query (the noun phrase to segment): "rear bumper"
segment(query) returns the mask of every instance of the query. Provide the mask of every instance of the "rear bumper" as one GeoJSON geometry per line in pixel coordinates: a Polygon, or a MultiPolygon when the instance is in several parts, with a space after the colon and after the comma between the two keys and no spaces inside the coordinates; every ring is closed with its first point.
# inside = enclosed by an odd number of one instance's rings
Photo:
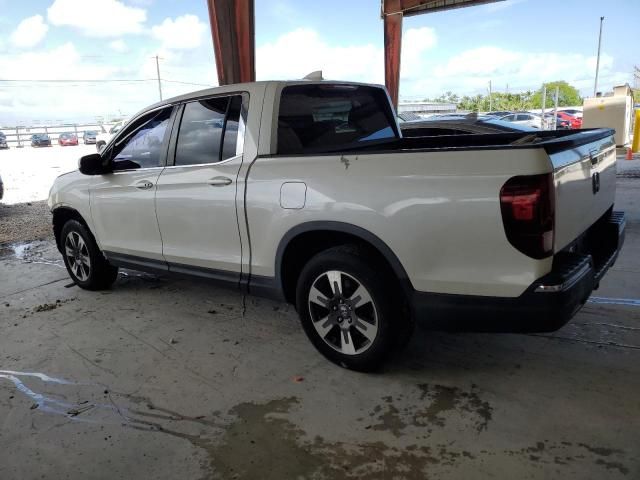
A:
{"type": "Polygon", "coordinates": [[[521,296],[514,298],[454,295],[413,292],[411,303],[414,318],[426,323],[429,327],[450,330],[515,332],[554,331],[566,324],[581,308],[607,271],[615,262],[624,242],[626,222],[624,212],[610,212],[562,252],[555,255],[551,272],[534,282],[521,296]]]}

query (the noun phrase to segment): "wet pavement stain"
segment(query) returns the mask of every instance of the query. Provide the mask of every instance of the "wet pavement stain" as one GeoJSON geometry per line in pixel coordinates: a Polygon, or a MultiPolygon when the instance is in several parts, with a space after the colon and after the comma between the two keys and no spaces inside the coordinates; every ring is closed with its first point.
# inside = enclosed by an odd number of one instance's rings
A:
{"type": "Polygon", "coordinates": [[[246,403],[238,405],[228,412],[237,418],[226,430],[220,444],[209,450],[211,470],[215,478],[233,478],[244,480],[260,478],[265,480],[288,479],[345,479],[366,477],[372,479],[402,478],[411,479],[428,479],[427,468],[443,461],[452,463],[465,454],[461,452],[450,452],[444,444],[437,450],[424,446],[413,445],[403,449],[390,447],[381,442],[351,444],[340,442],[330,442],[318,435],[311,441],[304,441],[304,432],[284,416],[298,404],[299,400],[295,396],[266,402],[262,404],[246,403]]]}
{"type": "Polygon", "coordinates": [[[537,442],[532,446],[516,450],[505,450],[504,453],[513,456],[518,456],[535,463],[543,464],[569,465],[579,462],[587,462],[592,461],[594,465],[602,467],[609,471],[614,470],[624,475],[629,474],[629,469],[622,461],[625,456],[624,450],[593,446],[583,443],[574,443],[565,441],[558,443],[550,442],[545,440],[537,442]]]}
{"type": "MultiPolygon", "coordinates": [[[[148,397],[115,392],[105,385],[79,383],[37,372],[21,372],[0,369],[0,379],[7,380],[36,406],[29,415],[51,414],[82,423],[119,425],[123,428],[165,435],[188,442],[204,454],[201,465],[204,479],[324,479],[346,479],[366,477],[372,479],[418,479],[433,478],[471,462],[483,462],[487,457],[508,455],[523,463],[552,466],[568,466],[587,463],[599,469],[603,477],[612,473],[628,474],[631,469],[624,463],[631,458],[622,450],[583,443],[539,441],[518,449],[509,449],[469,451],[456,447],[455,442],[440,442],[441,434],[427,435],[400,448],[378,441],[350,443],[311,436],[287,417],[303,405],[297,397],[276,398],[262,403],[246,402],[234,406],[225,415],[218,411],[203,412],[199,415],[188,415],[157,405],[148,397]],[[76,389],[77,396],[86,400],[71,402],[44,393],[26,386],[26,379],[32,379],[64,389],[76,389]]],[[[387,396],[373,411],[386,425],[391,433],[409,439],[411,434],[403,431],[409,424],[421,427],[428,432],[447,426],[447,422],[459,414],[464,421],[462,427],[478,433],[485,429],[493,414],[491,406],[480,397],[475,386],[470,391],[439,385],[420,384],[410,398],[387,396]],[[417,407],[400,408],[395,404],[400,400],[417,407]]],[[[366,430],[364,418],[357,423],[366,430]]]]}
{"type": "Polygon", "coordinates": [[[376,417],[379,422],[371,427],[375,430],[391,432],[394,436],[399,437],[407,427],[426,427],[428,434],[436,427],[444,428],[449,418],[455,415],[471,424],[479,433],[486,429],[492,418],[493,407],[486,401],[481,399],[475,386],[469,391],[464,391],[460,388],[441,385],[419,384],[417,388],[419,392],[419,402],[409,402],[412,406],[399,409],[394,402],[402,403],[407,398],[401,394],[395,399],[391,396],[383,397],[384,405],[377,405],[369,416],[376,417]]]}

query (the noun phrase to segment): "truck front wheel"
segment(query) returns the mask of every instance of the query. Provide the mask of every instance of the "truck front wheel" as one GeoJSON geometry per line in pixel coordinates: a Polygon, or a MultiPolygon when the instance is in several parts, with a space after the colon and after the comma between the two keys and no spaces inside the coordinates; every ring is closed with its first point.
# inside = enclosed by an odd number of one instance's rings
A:
{"type": "Polygon", "coordinates": [[[402,331],[404,321],[402,308],[396,308],[389,287],[389,280],[384,273],[385,269],[372,263],[362,249],[349,245],[332,248],[317,254],[305,265],[298,280],[296,294],[297,309],[304,329],[309,339],[324,356],[333,362],[346,368],[362,371],[371,371],[379,367],[388,356],[402,331]]]}
{"type": "Polygon", "coordinates": [[[97,290],[109,288],[117,278],[118,268],[110,265],[103,255],[90,232],[84,225],[76,220],[68,220],[64,225],[60,233],[59,244],[61,246],[65,265],[70,276],[74,282],[83,289],[92,290],[97,290]]]}

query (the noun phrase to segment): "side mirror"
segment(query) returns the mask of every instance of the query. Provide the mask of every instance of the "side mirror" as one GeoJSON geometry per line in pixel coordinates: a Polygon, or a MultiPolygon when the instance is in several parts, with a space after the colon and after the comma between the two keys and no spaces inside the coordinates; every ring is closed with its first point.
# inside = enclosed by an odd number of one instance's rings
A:
{"type": "Polygon", "coordinates": [[[92,153],[84,156],[80,158],[79,163],[79,170],[82,174],[89,175],[99,175],[112,172],[111,170],[103,157],[98,153],[92,153]]]}

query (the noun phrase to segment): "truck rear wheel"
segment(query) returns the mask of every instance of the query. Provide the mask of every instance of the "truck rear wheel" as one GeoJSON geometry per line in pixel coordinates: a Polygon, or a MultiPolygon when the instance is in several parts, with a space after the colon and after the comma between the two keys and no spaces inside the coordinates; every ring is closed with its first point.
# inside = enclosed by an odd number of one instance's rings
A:
{"type": "Polygon", "coordinates": [[[305,265],[298,280],[296,295],[297,309],[305,332],[312,343],[326,358],[339,365],[353,370],[368,371],[377,369],[389,355],[401,332],[405,321],[401,307],[396,309],[396,303],[389,293],[389,284],[383,269],[371,263],[371,259],[364,256],[363,251],[356,246],[340,246],[318,253],[305,265]]]}

